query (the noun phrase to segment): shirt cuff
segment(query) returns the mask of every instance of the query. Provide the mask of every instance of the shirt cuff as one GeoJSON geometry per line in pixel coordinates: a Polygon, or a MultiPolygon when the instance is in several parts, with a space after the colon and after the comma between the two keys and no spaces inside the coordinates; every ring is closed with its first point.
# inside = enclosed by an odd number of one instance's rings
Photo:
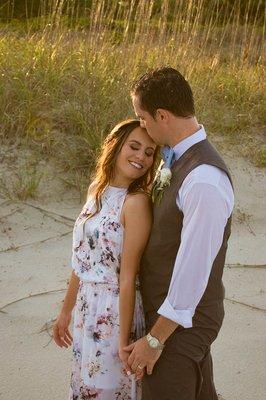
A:
{"type": "Polygon", "coordinates": [[[171,320],[184,327],[185,328],[190,328],[193,326],[192,322],[192,318],[194,314],[195,310],[186,309],[188,310],[178,310],[174,309],[170,303],[167,298],[166,298],[162,305],[161,306],[158,310],[157,313],[171,320]]]}

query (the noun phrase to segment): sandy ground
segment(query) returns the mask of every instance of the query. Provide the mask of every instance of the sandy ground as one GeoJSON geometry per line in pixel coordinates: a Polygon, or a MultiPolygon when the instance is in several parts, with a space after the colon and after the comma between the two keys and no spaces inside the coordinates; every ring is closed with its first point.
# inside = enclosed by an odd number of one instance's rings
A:
{"type": "MultiPolygon", "coordinates": [[[[76,192],[64,189],[54,174],[50,174],[41,184],[39,200],[9,201],[0,198],[0,328],[1,367],[0,378],[1,383],[0,398],[4,400],[60,400],[67,399],[71,371],[72,349],[59,349],[50,338],[49,322],[59,311],[71,271],[70,262],[73,223],[82,205],[76,192]]],[[[226,288],[226,317],[220,334],[213,347],[215,378],[217,389],[224,400],[261,400],[265,398],[266,386],[265,338],[266,322],[266,310],[265,287],[266,281],[265,252],[265,217],[263,210],[265,195],[265,174],[242,159],[226,157],[234,179],[236,199],[235,215],[224,276],[224,281],[226,288]]]]}

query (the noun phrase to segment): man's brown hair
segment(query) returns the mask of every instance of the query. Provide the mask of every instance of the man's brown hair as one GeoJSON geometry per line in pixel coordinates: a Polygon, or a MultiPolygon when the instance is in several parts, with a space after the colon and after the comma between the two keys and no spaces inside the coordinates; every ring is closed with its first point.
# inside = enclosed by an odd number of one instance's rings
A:
{"type": "Polygon", "coordinates": [[[172,112],[175,116],[182,117],[190,117],[195,115],[195,112],[193,94],[189,84],[180,72],[173,68],[169,67],[164,67],[149,71],[133,84],[131,91],[131,96],[138,96],[141,108],[149,113],[154,118],[158,107],[172,112]]]}

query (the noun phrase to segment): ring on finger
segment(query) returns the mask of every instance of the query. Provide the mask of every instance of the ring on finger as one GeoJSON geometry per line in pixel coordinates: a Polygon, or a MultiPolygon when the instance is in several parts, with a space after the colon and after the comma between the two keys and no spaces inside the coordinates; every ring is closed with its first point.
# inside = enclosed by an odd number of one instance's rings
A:
{"type": "Polygon", "coordinates": [[[136,367],[142,370],[144,368],[140,365],[139,365],[136,367]]]}

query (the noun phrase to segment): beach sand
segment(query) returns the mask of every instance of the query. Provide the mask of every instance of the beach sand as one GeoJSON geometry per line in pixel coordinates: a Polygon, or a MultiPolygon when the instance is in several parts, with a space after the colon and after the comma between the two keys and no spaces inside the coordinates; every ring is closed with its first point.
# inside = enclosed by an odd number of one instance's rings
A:
{"type": "MultiPolygon", "coordinates": [[[[74,190],[66,190],[57,176],[47,164],[41,167],[50,171],[42,182],[38,199],[22,201],[6,200],[0,197],[0,310],[1,387],[0,392],[0,399],[7,400],[62,400],[67,399],[71,372],[72,348],[62,349],[56,346],[51,337],[51,320],[58,314],[71,272],[70,262],[73,224],[83,204],[74,190]]],[[[224,274],[224,282],[226,289],[226,297],[225,304],[226,314],[223,326],[219,335],[213,346],[214,371],[217,390],[225,400],[261,400],[265,398],[266,386],[265,338],[266,322],[266,309],[265,286],[266,282],[265,253],[265,200],[266,179],[263,170],[255,167],[242,158],[228,157],[224,157],[229,166],[234,180],[236,203],[232,230],[224,274]]]]}

